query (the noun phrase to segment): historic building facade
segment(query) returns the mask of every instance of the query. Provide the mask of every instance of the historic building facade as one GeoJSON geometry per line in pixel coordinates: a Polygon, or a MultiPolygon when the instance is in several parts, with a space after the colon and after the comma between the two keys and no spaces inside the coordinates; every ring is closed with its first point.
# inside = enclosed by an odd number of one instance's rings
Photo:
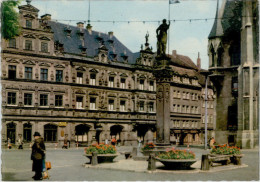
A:
{"type": "Polygon", "coordinates": [[[252,148],[258,145],[259,98],[258,94],[259,84],[259,27],[258,23],[259,19],[258,6],[257,1],[224,1],[220,9],[219,8],[219,2],[217,5],[216,19],[209,35],[208,49],[209,57],[209,70],[213,73],[209,76],[214,83],[216,91],[216,139],[219,143],[228,143],[237,145],[246,148],[252,148]]]}
{"type": "MultiPolygon", "coordinates": [[[[72,144],[76,142],[86,145],[96,141],[101,142],[114,137],[124,145],[135,145],[139,137],[145,142],[154,140],[156,119],[156,83],[152,73],[154,55],[147,40],[145,46],[139,53],[133,53],[126,47],[110,32],[106,34],[94,31],[89,24],[84,29],[84,25],[81,21],[75,26],[70,26],[57,22],[51,21],[51,15],[47,14],[38,18],[38,9],[29,3],[19,7],[20,23],[22,30],[20,35],[12,39],[2,41],[2,134],[3,144],[9,137],[14,144],[20,137],[26,142],[31,142],[34,131],[40,132],[47,144],[62,143],[66,136],[72,144]]],[[[203,97],[204,77],[199,73],[200,69],[188,58],[174,53],[172,57],[172,65],[176,72],[174,84],[171,85],[172,94],[171,99],[171,124],[172,142],[199,144],[203,141],[203,110],[203,97]]],[[[214,116],[213,108],[209,107],[210,112],[209,129],[213,129],[214,116]]]]}

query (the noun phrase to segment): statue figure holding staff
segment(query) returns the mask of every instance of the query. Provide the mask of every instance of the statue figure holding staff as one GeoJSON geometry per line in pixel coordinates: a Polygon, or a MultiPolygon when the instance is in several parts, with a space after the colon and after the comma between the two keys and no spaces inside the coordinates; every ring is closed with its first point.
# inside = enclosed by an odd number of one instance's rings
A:
{"type": "Polygon", "coordinates": [[[166,19],[163,19],[163,23],[158,27],[156,31],[157,37],[157,56],[165,56],[166,54],[167,37],[167,30],[169,29],[170,23],[169,21],[169,24],[166,23],[166,19]]]}

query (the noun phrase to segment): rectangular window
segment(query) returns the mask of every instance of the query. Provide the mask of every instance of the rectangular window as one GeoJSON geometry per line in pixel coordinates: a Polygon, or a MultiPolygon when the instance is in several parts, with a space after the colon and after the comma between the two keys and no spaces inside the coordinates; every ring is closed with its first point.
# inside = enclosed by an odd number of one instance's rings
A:
{"type": "Polygon", "coordinates": [[[232,94],[237,94],[238,92],[238,77],[232,77],[232,94]]]}
{"type": "Polygon", "coordinates": [[[140,90],[144,90],[144,80],[140,80],[139,84],[139,88],[140,90]]]}
{"type": "Polygon", "coordinates": [[[183,105],[182,108],[182,112],[185,113],[186,113],[186,106],[183,105]]]}
{"type": "Polygon", "coordinates": [[[24,105],[27,105],[31,106],[32,104],[32,94],[26,93],[24,95],[24,105]]]}
{"type": "Polygon", "coordinates": [[[144,111],[144,101],[140,101],[139,106],[139,111],[144,111]]]}
{"type": "Polygon", "coordinates": [[[190,113],[190,108],[191,107],[187,106],[186,111],[188,113],[190,113]]]}
{"type": "Polygon", "coordinates": [[[94,109],[92,110],[96,109],[96,98],[90,98],[90,109],[94,109]]]}
{"type": "Polygon", "coordinates": [[[14,92],[8,92],[8,102],[7,103],[11,105],[16,105],[16,93],[14,92]]]}
{"type": "Polygon", "coordinates": [[[154,81],[150,81],[149,84],[149,91],[154,91],[154,81]]]}
{"type": "Polygon", "coordinates": [[[32,50],[32,41],[30,40],[25,40],[25,50],[32,50]]]}
{"type": "Polygon", "coordinates": [[[58,107],[62,107],[63,105],[63,96],[61,95],[55,95],[55,106],[58,107]]]}
{"type": "Polygon", "coordinates": [[[81,84],[83,83],[83,73],[81,72],[77,72],[77,76],[76,83],[81,84]]]}
{"type": "Polygon", "coordinates": [[[26,28],[32,28],[32,21],[30,20],[26,20],[26,28]]]}
{"type": "Polygon", "coordinates": [[[113,111],[114,109],[114,100],[110,99],[109,102],[109,109],[108,107],[109,111],[113,111]]]}
{"type": "Polygon", "coordinates": [[[110,87],[114,87],[114,77],[109,77],[108,87],[109,86],[110,87]]]}
{"type": "Polygon", "coordinates": [[[179,112],[180,114],[181,110],[181,106],[179,105],[177,106],[178,110],[177,112],[179,112]]]}
{"type": "Polygon", "coordinates": [[[154,112],[154,103],[152,102],[150,102],[148,106],[148,111],[150,112],[154,112]]]}
{"type": "Polygon", "coordinates": [[[47,81],[48,79],[48,69],[41,68],[41,72],[40,77],[42,81],[47,81]]]}
{"type": "Polygon", "coordinates": [[[186,95],[186,99],[190,99],[190,93],[187,92],[186,95]]]}
{"type": "Polygon", "coordinates": [[[40,94],[40,106],[48,106],[48,95],[46,94],[40,94]]]}
{"type": "Polygon", "coordinates": [[[25,67],[25,79],[32,79],[32,67],[25,67]]]}
{"type": "Polygon", "coordinates": [[[41,51],[47,53],[48,51],[48,43],[44,42],[41,42],[41,51]]]}
{"type": "Polygon", "coordinates": [[[183,99],[186,99],[186,92],[183,92],[183,99]]]}
{"type": "Polygon", "coordinates": [[[16,48],[16,39],[15,38],[11,38],[10,40],[9,38],[9,48],[16,48]]]}
{"type": "Polygon", "coordinates": [[[125,89],[126,87],[126,79],[125,78],[121,78],[120,88],[121,88],[125,89]]]}
{"type": "Polygon", "coordinates": [[[76,99],[76,109],[83,109],[83,97],[81,96],[77,96],[76,99]]]}
{"type": "Polygon", "coordinates": [[[126,109],[125,110],[126,101],[122,100],[120,102],[120,111],[125,111],[126,109]]]}
{"type": "Polygon", "coordinates": [[[63,80],[63,70],[56,70],[56,82],[62,82],[63,80]]]}
{"type": "Polygon", "coordinates": [[[177,91],[177,98],[181,98],[181,96],[180,91],[177,91]]]}
{"type": "Polygon", "coordinates": [[[177,105],[175,103],[173,106],[173,112],[177,112],[177,105]]]}
{"type": "Polygon", "coordinates": [[[11,79],[16,79],[16,66],[13,65],[9,65],[8,68],[8,78],[11,79]]]}
{"type": "Polygon", "coordinates": [[[90,85],[96,85],[96,74],[90,74],[90,85]]]}

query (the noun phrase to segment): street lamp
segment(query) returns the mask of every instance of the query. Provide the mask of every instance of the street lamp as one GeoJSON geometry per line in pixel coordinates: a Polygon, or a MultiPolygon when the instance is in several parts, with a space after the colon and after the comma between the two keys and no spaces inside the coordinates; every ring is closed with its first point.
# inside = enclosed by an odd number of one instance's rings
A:
{"type": "Polygon", "coordinates": [[[207,108],[207,97],[208,93],[207,95],[208,89],[207,91],[208,83],[208,76],[212,73],[208,71],[201,71],[200,73],[206,77],[205,86],[205,101],[204,99],[205,103],[205,147],[204,145],[206,151],[208,147],[207,146],[207,111],[208,113],[207,108]]]}

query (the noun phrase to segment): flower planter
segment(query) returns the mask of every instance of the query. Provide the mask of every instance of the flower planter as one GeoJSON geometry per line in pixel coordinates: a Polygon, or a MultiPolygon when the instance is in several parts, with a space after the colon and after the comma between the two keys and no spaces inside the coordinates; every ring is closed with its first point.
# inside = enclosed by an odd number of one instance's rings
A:
{"type": "Polygon", "coordinates": [[[241,154],[236,154],[234,155],[230,158],[232,163],[234,163],[236,165],[241,165],[241,158],[245,155],[241,154]]]}
{"type": "MultiPolygon", "coordinates": [[[[98,162],[99,163],[108,163],[113,162],[113,160],[119,155],[117,154],[97,154],[98,162]]],[[[90,164],[92,159],[92,154],[86,154],[83,156],[85,156],[90,159],[90,164]]]]}
{"type": "Polygon", "coordinates": [[[145,156],[149,156],[152,152],[153,154],[153,150],[144,150],[140,152],[145,156]]]}
{"type": "Polygon", "coordinates": [[[163,159],[156,157],[155,159],[159,161],[164,164],[164,166],[168,169],[189,169],[192,167],[189,167],[197,161],[197,159],[163,159]]]}

